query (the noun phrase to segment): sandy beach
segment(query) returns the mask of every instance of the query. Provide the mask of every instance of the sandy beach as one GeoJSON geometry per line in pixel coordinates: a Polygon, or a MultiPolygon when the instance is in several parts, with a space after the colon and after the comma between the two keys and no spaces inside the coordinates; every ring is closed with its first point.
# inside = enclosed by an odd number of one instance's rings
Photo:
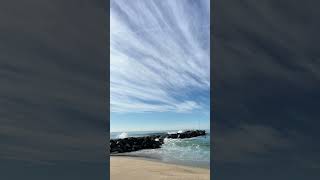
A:
{"type": "Polygon", "coordinates": [[[120,157],[110,156],[110,173],[111,171],[110,179],[113,180],[129,180],[127,179],[136,180],[210,180],[210,170],[208,169],[197,168],[193,167],[176,165],[159,162],[132,157],[120,157]]]}

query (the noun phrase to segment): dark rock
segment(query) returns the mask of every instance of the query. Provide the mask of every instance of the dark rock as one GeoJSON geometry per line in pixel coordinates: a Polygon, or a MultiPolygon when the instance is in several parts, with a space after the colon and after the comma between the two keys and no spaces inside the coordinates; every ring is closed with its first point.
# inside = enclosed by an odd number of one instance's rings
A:
{"type": "Polygon", "coordinates": [[[174,139],[179,138],[183,139],[184,138],[190,138],[200,136],[202,136],[206,134],[204,130],[197,130],[193,131],[186,131],[181,133],[171,134],[157,134],[149,136],[143,137],[132,137],[121,139],[111,139],[110,142],[110,153],[121,153],[126,152],[137,151],[143,149],[153,149],[160,148],[163,143],[165,138],[170,138],[174,139]]]}
{"type": "Polygon", "coordinates": [[[195,131],[187,131],[180,133],[173,134],[169,134],[168,133],[167,138],[177,139],[175,138],[182,138],[180,139],[186,138],[190,138],[200,136],[202,136],[206,134],[204,130],[197,130],[195,131]]]}

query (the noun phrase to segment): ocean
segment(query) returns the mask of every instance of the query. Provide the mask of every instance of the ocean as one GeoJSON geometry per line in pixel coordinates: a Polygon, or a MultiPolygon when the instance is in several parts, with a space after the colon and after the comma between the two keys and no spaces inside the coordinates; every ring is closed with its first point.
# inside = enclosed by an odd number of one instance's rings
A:
{"type": "MultiPolygon", "coordinates": [[[[137,151],[126,153],[122,153],[122,155],[133,156],[137,157],[148,158],[161,161],[167,163],[177,164],[196,167],[206,168],[210,169],[210,131],[206,130],[207,136],[201,136],[192,138],[182,139],[165,139],[163,144],[161,148],[157,149],[150,149],[137,151]]],[[[110,132],[110,138],[113,139],[131,137],[138,137],[152,135],[167,133],[176,133],[181,130],[175,131],[147,131],[125,132],[110,132]]]]}

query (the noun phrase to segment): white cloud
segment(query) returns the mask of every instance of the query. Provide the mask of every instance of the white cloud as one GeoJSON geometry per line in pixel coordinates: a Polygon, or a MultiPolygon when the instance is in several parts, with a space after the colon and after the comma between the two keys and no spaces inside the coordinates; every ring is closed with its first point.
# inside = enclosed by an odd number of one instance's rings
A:
{"type": "MultiPolygon", "coordinates": [[[[200,108],[202,103],[191,96],[198,96],[193,90],[209,92],[210,78],[210,60],[208,41],[209,43],[209,13],[204,14],[199,7],[188,3],[174,0],[157,1],[151,0],[145,0],[132,2],[127,0],[115,0],[111,2],[110,24],[111,28],[110,37],[110,61],[111,80],[110,84],[111,98],[111,112],[143,112],[150,111],[163,112],[167,111],[182,112],[192,111],[193,109],[200,108]],[[194,12],[188,12],[191,8],[194,12]]],[[[200,5],[204,5],[209,0],[200,0],[200,5]]]]}

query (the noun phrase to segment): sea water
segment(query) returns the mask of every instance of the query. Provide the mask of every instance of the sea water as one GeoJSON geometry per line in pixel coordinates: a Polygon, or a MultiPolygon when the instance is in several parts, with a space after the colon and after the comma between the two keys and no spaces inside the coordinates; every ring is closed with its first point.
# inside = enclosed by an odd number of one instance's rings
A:
{"type": "MultiPolygon", "coordinates": [[[[192,138],[180,139],[165,139],[163,144],[161,148],[157,149],[148,149],[127,153],[123,153],[123,155],[133,156],[140,157],[149,158],[159,160],[163,162],[191,166],[206,168],[210,168],[210,131],[206,129],[206,136],[200,136],[192,138]]],[[[110,138],[113,139],[131,137],[138,137],[168,133],[174,133],[181,132],[181,129],[176,131],[153,131],[119,132],[113,132],[110,134],[110,138]]]]}

